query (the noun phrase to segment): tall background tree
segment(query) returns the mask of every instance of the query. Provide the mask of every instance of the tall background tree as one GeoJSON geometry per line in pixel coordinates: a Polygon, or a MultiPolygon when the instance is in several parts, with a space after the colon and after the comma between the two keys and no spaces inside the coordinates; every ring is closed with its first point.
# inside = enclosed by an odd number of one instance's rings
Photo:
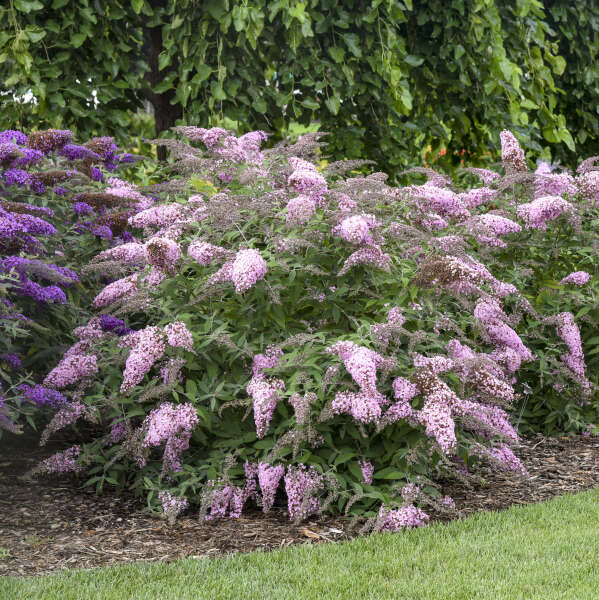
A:
{"type": "Polygon", "coordinates": [[[596,111],[597,75],[588,61],[595,56],[599,29],[599,8],[587,0],[583,12],[564,0],[401,0],[61,0],[10,0],[0,11],[0,80],[2,84],[0,126],[25,128],[55,126],[71,127],[82,136],[103,133],[123,139],[141,133],[139,115],[148,101],[152,107],[157,134],[178,122],[208,126],[226,117],[236,122],[240,131],[261,128],[279,135],[291,120],[306,124],[318,119],[321,130],[330,132],[328,150],[332,157],[366,157],[376,160],[380,168],[393,172],[412,162],[426,147],[470,150],[481,157],[502,128],[514,128],[527,147],[572,165],[576,153],[587,153],[599,140],[599,124],[596,111]]]}

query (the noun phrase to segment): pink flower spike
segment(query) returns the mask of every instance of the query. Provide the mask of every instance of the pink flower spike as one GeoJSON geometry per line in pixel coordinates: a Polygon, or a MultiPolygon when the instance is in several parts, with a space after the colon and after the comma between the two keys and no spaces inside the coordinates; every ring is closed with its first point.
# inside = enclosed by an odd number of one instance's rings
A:
{"type": "Polygon", "coordinates": [[[580,286],[585,285],[590,279],[590,274],[584,271],[578,271],[572,273],[565,277],[560,281],[560,284],[574,284],[580,286]]]}

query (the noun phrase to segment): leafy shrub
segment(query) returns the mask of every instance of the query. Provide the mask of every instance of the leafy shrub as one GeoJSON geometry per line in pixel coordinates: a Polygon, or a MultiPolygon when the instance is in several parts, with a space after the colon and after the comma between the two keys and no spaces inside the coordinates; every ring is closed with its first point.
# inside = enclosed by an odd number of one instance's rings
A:
{"type": "Polygon", "coordinates": [[[425,505],[451,510],[452,499],[441,498],[433,482],[442,476],[465,474],[479,460],[519,475],[525,471],[509,446],[519,438],[513,422],[549,430],[582,430],[595,416],[596,369],[586,369],[583,351],[597,361],[596,238],[598,182],[592,161],[583,162],[576,177],[551,171],[547,164],[530,173],[521,149],[511,132],[501,133],[504,174],[476,168],[463,176],[480,178],[485,185],[457,192],[443,175],[421,168],[429,180],[423,185],[389,188],[384,174],[344,176],[364,162],[352,161],[317,168],[319,133],[262,152],[263,131],[236,138],[220,128],[179,127],[175,132],[191,141],[166,140],[175,158],[163,184],[138,189],[121,181],[121,197],[157,194],[163,199],[128,218],[137,238],[107,248],[90,262],[115,278],[93,299],[93,308],[104,314],[74,331],[77,340],[43,382],[70,398],[44,431],[43,439],[84,417],[98,424],[98,437],[48,459],[41,471],[84,470],[99,490],[106,484],[147,493],[151,506],[160,502],[171,520],[190,503],[199,505],[207,518],[239,516],[246,502],[255,502],[267,512],[284,489],[290,517],[299,519],[323,511],[367,514],[376,529],[394,529],[426,523],[425,505]]]}

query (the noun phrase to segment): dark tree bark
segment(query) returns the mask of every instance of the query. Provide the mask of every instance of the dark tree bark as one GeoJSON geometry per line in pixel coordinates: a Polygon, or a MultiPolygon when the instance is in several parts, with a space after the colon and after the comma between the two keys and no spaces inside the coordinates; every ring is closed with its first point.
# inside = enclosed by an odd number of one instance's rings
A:
{"type": "MultiPolygon", "coordinates": [[[[166,74],[177,66],[173,65],[167,70],[159,71],[159,55],[163,48],[161,25],[154,27],[144,26],[144,37],[145,41],[144,48],[147,52],[148,64],[151,70],[145,75],[149,86],[146,96],[154,108],[156,136],[175,125],[176,120],[182,117],[182,108],[180,104],[170,104],[175,95],[173,89],[157,95],[153,90],[160,83],[166,74]]],[[[166,161],[167,149],[163,146],[157,146],[158,160],[166,161]]],[[[154,0],[150,3],[153,9],[164,7],[166,2],[158,0],[154,0]]]]}

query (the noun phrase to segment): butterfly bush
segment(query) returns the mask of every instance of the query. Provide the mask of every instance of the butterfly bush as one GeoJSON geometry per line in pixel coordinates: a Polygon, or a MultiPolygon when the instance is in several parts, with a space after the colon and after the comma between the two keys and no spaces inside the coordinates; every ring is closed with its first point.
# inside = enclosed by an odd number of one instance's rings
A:
{"type": "MultiPolygon", "coordinates": [[[[78,322],[89,317],[89,300],[98,290],[98,277],[83,271],[93,256],[106,247],[106,241],[116,245],[122,243],[129,233],[113,225],[113,220],[123,206],[102,206],[104,171],[116,168],[123,158],[111,137],[78,142],[70,130],[51,129],[26,133],[15,130],[0,131],[0,291],[0,353],[14,354],[22,365],[22,371],[5,379],[11,394],[6,399],[20,416],[30,419],[70,400],[58,392],[41,385],[47,367],[40,356],[55,356],[57,347],[68,347],[72,333],[78,322]],[[79,197],[89,198],[90,202],[77,201],[79,197]]],[[[71,357],[54,370],[47,381],[50,387],[71,387],[95,374],[94,359],[86,353],[79,362],[71,357]]],[[[137,160],[130,154],[126,161],[137,160]]]]}
{"type": "MultiPolygon", "coordinates": [[[[223,128],[174,127],[178,139],[161,140],[172,151],[171,179],[145,189],[107,175],[120,161],[110,142],[102,137],[80,147],[65,137],[61,157],[101,169],[106,183],[96,182],[97,192],[81,192],[74,201],[91,207],[75,217],[80,228],[101,224],[103,211],[119,210],[130,238],[112,235],[89,260],[86,269],[102,273],[89,299],[90,318],[72,330],[75,339],[47,376],[42,388],[65,395],[65,403],[43,391],[23,391],[32,402],[56,407],[51,432],[83,418],[94,421],[98,436],[82,442],[78,465],[105,470],[118,485],[153,493],[151,502],[168,515],[197,504],[203,519],[238,518],[250,504],[267,512],[284,508],[292,520],[338,511],[369,517],[373,529],[395,531],[428,523],[427,505],[455,511],[453,499],[429,490],[449,478],[471,476],[483,464],[517,478],[527,475],[516,448],[522,430],[583,431],[596,420],[597,358],[593,336],[598,320],[592,274],[598,265],[592,239],[599,220],[596,182],[590,162],[571,175],[544,164],[529,172],[524,150],[510,131],[500,133],[502,167],[470,170],[484,185],[465,189],[446,177],[426,170],[428,179],[393,187],[383,173],[366,174],[363,166],[319,163],[319,133],[264,149],[264,131],[237,136],[223,128]]],[[[39,285],[58,285],[69,293],[77,286],[69,273],[28,263],[24,268],[4,268],[14,287],[23,286],[22,275],[39,285]]],[[[2,152],[12,169],[24,140],[7,134],[2,152]]],[[[26,246],[37,235],[6,221],[6,228],[26,246]]],[[[5,305],[16,321],[21,308],[5,305]]]]}

